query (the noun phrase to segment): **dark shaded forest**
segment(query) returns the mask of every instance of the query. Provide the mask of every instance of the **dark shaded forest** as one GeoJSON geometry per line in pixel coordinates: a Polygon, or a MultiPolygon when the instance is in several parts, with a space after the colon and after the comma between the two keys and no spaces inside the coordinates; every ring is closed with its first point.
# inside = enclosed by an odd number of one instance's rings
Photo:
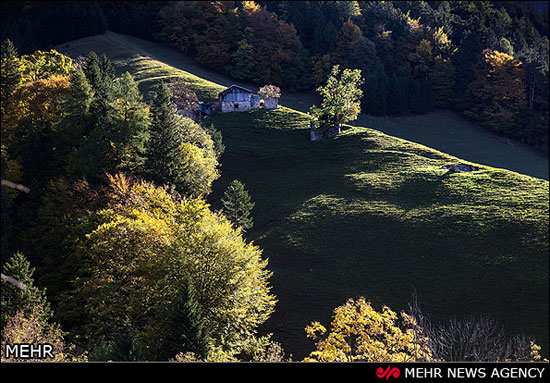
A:
{"type": "Polygon", "coordinates": [[[94,2],[8,2],[2,6],[2,38],[10,38],[21,54],[49,48],[57,44],[110,30],[171,45],[206,67],[239,79],[259,84],[272,83],[288,91],[314,90],[323,83],[334,65],[362,70],[365,79],[362,109],[365,114],[394,116],[425,113],[435,108],[449,108],[460,112],[491,131],[533,146],[548,153],[548,8],[541,2],[396,1],[392,2],[308,2],[263,1],[255,2],[181,2],[159,1],[152,2],[98,1],[94,2]]]}

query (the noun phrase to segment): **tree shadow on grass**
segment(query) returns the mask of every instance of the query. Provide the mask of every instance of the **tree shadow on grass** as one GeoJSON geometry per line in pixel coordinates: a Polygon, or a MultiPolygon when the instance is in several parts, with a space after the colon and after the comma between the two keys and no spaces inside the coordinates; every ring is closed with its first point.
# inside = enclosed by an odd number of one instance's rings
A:
{"type": "Polygon", "coordinates": [[[448,171],[440,175],[421,175],[416,177],[412,177],[405,180],[396,191],[388,195],[388,201],[391,202],[407,211],[419,208],[425,208],[437,204],[444,204],[442,205],[454,204],[463,202],[456,196],[448,194],[450,193],[444,182],[449,180],[453,172],[448,171]]]}

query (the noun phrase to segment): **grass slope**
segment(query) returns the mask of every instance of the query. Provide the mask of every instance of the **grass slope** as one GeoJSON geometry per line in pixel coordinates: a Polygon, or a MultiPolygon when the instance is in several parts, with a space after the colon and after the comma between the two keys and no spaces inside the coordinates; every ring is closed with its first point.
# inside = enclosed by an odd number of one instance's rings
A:
{"type": "Polygon", "coordinates": [[[377,118],[361,115],[353,125],[362,126],[369,126],[388,134],[423,144],[430,147],[474,162],[491,166],[500,167],[539,178],[549,180],[549,162],[547,156],[523,144],[499,137],[468,121],[462,116],[454,112],[446,110],[437,110],[426,114],[401,117],[385,118],[377,118]]]}
{"type": "Polygon", "coordinates": [[[274,110],[219,115],[211,120],[222,131],[227,149],[222,158],[222,177],[211,197],[214,205],[231,179],[244,181],[256,205],[253,211],[255,226],[248,235],[263,249],[273,271],[272,283],[279,302],[276,311],[266,327],[296,357],[301,359],[314,346],[305,336],[304,327],[315,319],[328,325],[332,309],[351,297],[365,296],[377,305],[388,305],[396,310],[405,309],[414,288],[424,309],[436,319],[486,313],[501,321],[510,332],[533,333],[548,351],[548,182],[501,169],[482,166],[480,171],[469,173],[448,173],[442,166],[464,161],[421,145],[386,135],[373,129],[353,127],[332,141],[309,142],[307,115],[285,108],[274,110]]]}
{"type": "MultiPolygon", "coordinates": [[[[305,336],[304,327],[315,319],[328,325],[332,309],[350,297],[364,296],[378,305],[387,304],[395,310],[405,309],[414,288],[424,309],[437,319],[485,312],[500,320],[510,332],[535,334],[548,353],[548,182],[502,169],[486,166],[474,173],[450,174],[441,168],[446,164],[466,161],[416,143],[389,136],[375,129],[352,127],[334,140],[309,142],[307,115],[281,106],[278,110],[218,115],[210,120],[222,131],[227,149],[222,158],[222,178],[216,182],[210,199],[216,209],[226,185],[233,179],[243,180],[256,203],[253,213],[255,226],[246,236],[261,246],[273,272],[272,283],[279,300],[275,313],[265,327],[297,359],[302,359],[314,346],[305,336]]],[[[61,52],[74,56],[94,51],[107,54],[120,72],[128,70],[140,83],[142,90],[147,91],[154,82],[174,76],[187,78],[202,99],[211,98],[233,81],[198,67],[173,50],[135,38],[109,32],[104,35],[83,39],[58,47],[61,52]]],[[[547,160],[523,155],[523,148],[509,146],[474,129],[468,129],[455,114],[438,113],[399,119],[375,119],[362,116],[359,122],[386,131],[395,131],[417,142],[427,141],[434,147],[458,155],[464,151],[469,159],[487,157],[479,162],[542,175],[547,160]],[[518,158],[522,167],[506,166],[506,158],[518,158]],[[448,132],[463,134],[459,139],[448,132]]],[[[283,97],[281,104],[304,110],[314,101],[308,96],[291,95],[283,97]]]]}

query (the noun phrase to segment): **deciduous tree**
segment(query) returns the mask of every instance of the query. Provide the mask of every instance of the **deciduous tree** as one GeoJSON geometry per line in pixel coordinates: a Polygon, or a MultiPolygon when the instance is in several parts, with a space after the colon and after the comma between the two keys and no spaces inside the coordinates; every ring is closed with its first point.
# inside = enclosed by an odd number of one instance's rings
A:
{"type": "Polygon", "coordinates": [[[318,322],[313,322],[305,328],[308,336],[316,341],[316,349],[304,361],[335,362],[352,362],[356,361],[371,362],[401,362],[424,361],[432,359],[428,345],[428,339],[415,333],[415,319],[402,311],[400,321],[397,314],[385,305],[381,312],[376,311],[370,302],[363,297],[356,300],[350,299],[343,305],[335,308],[330,329],[327,335],[327,329],[318,322]]]}
{"type": "Polygon", "coordinates": [[[527,107],[525,89],[523,82],[524,75],[521,63],[505,53],[493,50],[485,49],[474,68],[475,78],[468,87],[468,95],[470,102],[464,114],[469,117],[473,118],[482,125],[496,132],[511,136],[516,136],[516,120],[522,110],[527,107]]]}
{"type": "Polygon", "coordinates": [[[55,75],[64,76],[69,75],[73,68],[71,58],[60,53],[53,49],[46,52],[38,50],[32,54],[21,56],[21,64],[22,82],[26,83],[48,78],[55,75]]]}
{"type": "Polygon", "coordinates": [[[150,183],[130,179],[122,175],[110,177],[110,185],[100,194],[108,198],[107,205],[91,214],[81,224],[88,228],[87,236],[79,237],[74,254],[66,261],[78,263],[73,265],[79,278],[73,277],[73,287],[60,303],[59,309],[71,332],[90,344],[113,340],[126,319],[134,324],[138,343],[144,346],[145,357],[152,360],[159,356],[161,344],[158,336],[166,324],[165,309],[177,300],[183,278],[192,275],[197,301],[202,309],[206,332],[212,345],[234,355],[254,338],[258,326],[266,321],[273,309],[275,299],[269,292],[267,262],[261,258],[261,252],[256,246],[246,243],[228,220],[216,213],[212,213],[202,199],[179,200],[168,193],[166,188],[156,187],[150,183]]]}
{"type": "Polygon", "coordinates": [[[331,73],[325,85],[318,88],[317,90],[322,97],[321,110],[314,105],[311,109],[311,114],[316,117],[319,121],[326,121],[331,126],[341,124],[356,119],[361,110],[361,105],[360,100],[363,94],[361,87],[364,81],[361,77],[361,70],[357,69],[345,69],[341,72],[339,66],[335,65],[332,69],[331,73]]]}

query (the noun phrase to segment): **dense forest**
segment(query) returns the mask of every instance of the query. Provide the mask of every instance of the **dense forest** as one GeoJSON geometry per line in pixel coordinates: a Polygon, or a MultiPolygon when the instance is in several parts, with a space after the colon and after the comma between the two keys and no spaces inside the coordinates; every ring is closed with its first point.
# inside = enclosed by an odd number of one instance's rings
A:
{"type": "Polygon", "coordinates": [[[110,30],[152,40],[173,46],[202,65],[241,80],[251,81],[259,85],[271,83],[290,91],[312,90],[321,85],[334,65],[362,70],[366,80],[364,86],[363,112],[374,115],[395,115],[420,114],[436,108],[449,108],[459,111],[489,130],[533,146],[548,153],[548,8],[536,6],[536,2],[401,1],[391,2],[287,2],[283,1],[251,2],[149,2],[99,1],[95,2],[11,2],[2,5],[2,36],[13,41],[21,53],[28,53],[64,42],[110,30]],[[67,20],[62,26],[53,20],[67,20]]]}
{"type": "MultiPolygon", "coordinates": [[[[494,133],[517,140],[548,154],[548,11],[523,2],[411,1],[381,2],[237,1],[192,2],[170,1],[140,2],[110,1],[78,2],[20,2],[2,3],[1,51],[2,155],[2,271],[25,285],[24,293],[2,281],[2,340],[45,339],[62,351],[59,360],[283,361],[284,349],[268,335],[260,337],[258,329],[273,313],[277,297],[271,293],[269,268],[260,248],[245,237],[253,223],[249,214],[254,205],[244,183],[233,181],[222,198],[223,210],[216,211],[205,201],[220,173],[224,139],[217,129],[177,114],[174,100],[178,84],[161,84],[143,95],[131,73],[117,74],[109,58],[92,52],[87,57],[71,58],[51,49],[56,45],[111,30],[171,46],[203,66],[234,78],[259,85],[272,84],[287,92],[319,91],[338,67],[363,75],[360,92],[364,96],[356,111],[378,116],[399,116],[425,113],[436,108],[453,109],[494,133]]],[[[401,345],[394,356],[387,347],[377,350],[356,350],[357,360],[381,352],[380,360],[438,360],[428,337],[441,337],[445,327],[417,336],[418,317],[405,314],[400,318],[388,308],[378,314],[368,302],[351,300],[335,310],[336,319],[362,310],[380,321],[378,331],[388,331],[387,342],[401,345]]],[[[331,333],[314,321],[305,331],[318,342],[309,360],[341,360],[335,335],[344,324],[335,319],[331,333]]],[[[504,352],[494,357],[518,360],[539,360],[540,347],[520,337],[501,340],[504,352]]],[[[196,96],[183,86],[182,92],[196,101],[196,96]]],[[[439,360],[451,359],[440,352],[439,360]]]]}

